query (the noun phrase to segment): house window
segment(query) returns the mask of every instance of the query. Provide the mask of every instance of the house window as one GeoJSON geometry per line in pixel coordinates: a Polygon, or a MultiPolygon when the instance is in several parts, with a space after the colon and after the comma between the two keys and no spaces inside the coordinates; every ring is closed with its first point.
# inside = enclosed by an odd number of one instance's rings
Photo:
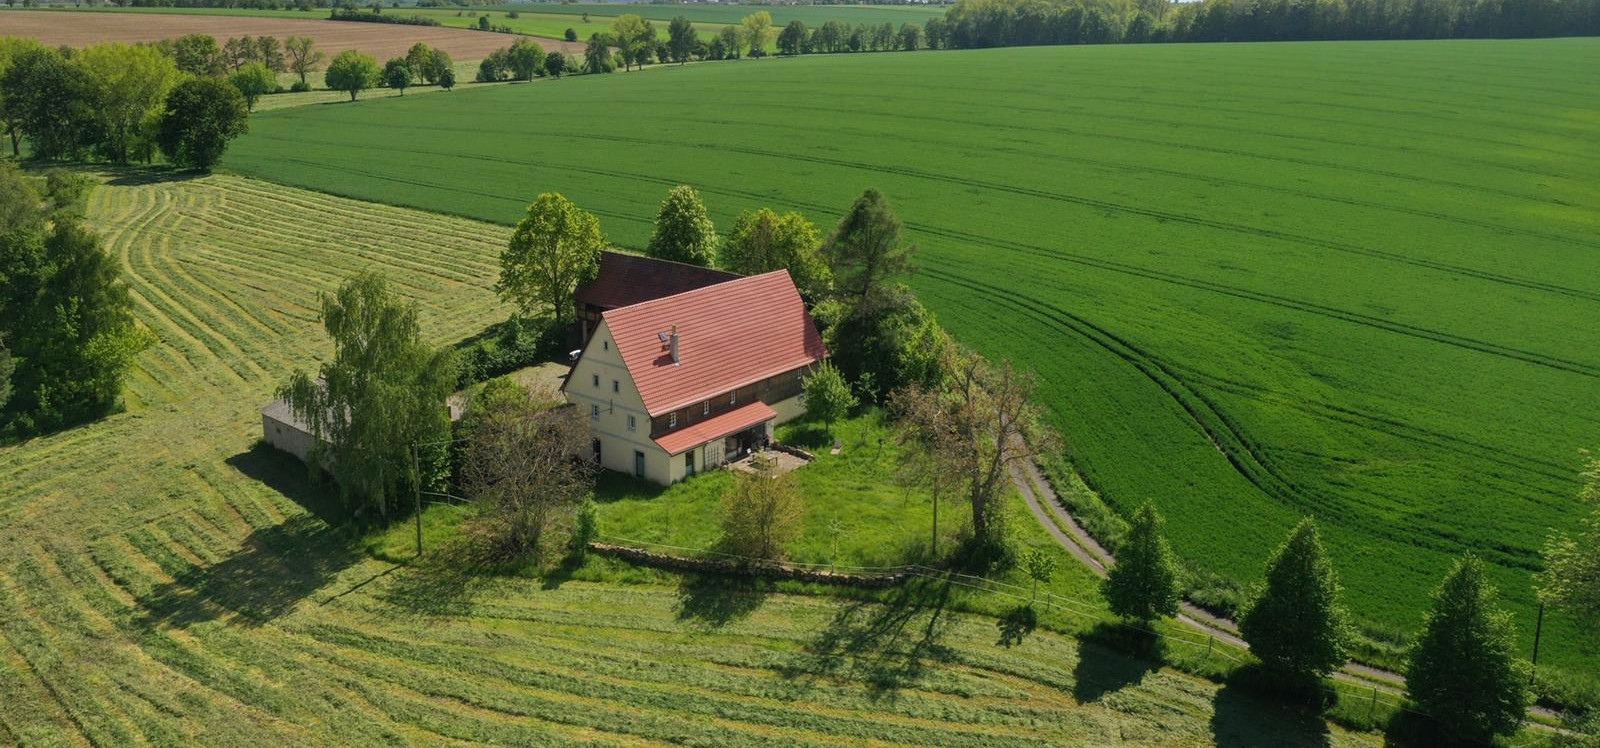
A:
{"type": "Polygon", "coordinates": [[[609,351],[609,341],[607,340],[608,341],[603,341],[603,350],[609,351]]]}
{"type": "Polygon", "coordinates": [[[710,405],[709,399],[703,403],[702,415],[709,415],[710,405]]]}
{"type": "Polygon", "coordinates": [[[629,414],[627,422],[627,427],[630,432],[636,431],[636,416],[629,414]]]}
{"type": "Polygon", "coordinates": [[[675,428],[677,424],[677,417],[676,412],[671,412],[669,416],[668,428],[675,428]]]}
{"type": "Polygon", "coordinates": [[[596,388],[600,387],[600,380],[597,373],[592,375],[592,386],[596,388]]]}
{"type": "Polygon", "coordinates": [[[619,380],[613,380],[612,387],[613,393],[620,393],[620,384],[619,380]]]}
{"type": "Polygon", "coordinates": [[[598,419],[600,414],[600,410],[598,404],[591,404],[591,419],[598,419]]]}
{"type": "Polygon", "coordinates": [[[729,402],[730,406],[736,405],[737,401],[737,391],[730,393],[730,397],[729,402]]]}

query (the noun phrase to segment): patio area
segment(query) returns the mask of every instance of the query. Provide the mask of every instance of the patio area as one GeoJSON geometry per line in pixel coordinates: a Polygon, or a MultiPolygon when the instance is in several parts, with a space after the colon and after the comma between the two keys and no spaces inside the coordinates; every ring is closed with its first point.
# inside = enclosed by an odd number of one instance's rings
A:
{"type": "Polygon", "coordinates": [[[756,456],[761,455],[775,459],[778,474],[785,474],[808,464],[812,461],[790,452],[773,449],[767,449],[754,452],[737,460],[727,463],[727,468],[731,470],[749,473],[755,473],[752,461],[756,456]]]}

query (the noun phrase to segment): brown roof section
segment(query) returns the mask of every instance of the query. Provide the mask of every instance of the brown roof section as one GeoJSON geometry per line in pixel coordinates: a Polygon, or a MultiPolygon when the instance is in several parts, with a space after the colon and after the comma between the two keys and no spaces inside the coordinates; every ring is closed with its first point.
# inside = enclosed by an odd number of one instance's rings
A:
{"type": "Polygon", "coordinates": [[[733,273],[681,263],[613,252],[602,252],[596,279],[577,288],[575,292],[575,301],[580,304],[589,304],[606,309],[613,309],[674,295],[743,277],[733,273]]]}
{"type": "Polygon", "coordinates": [[[815,363],[827,355],[821,337],[786,270],[745,277],[696,290],[605,312],[603,317],[649,413],[652,417],[715,397],[766,378],[815,363]],[[670,332],[675,324],[679,335],[679,364],[658,336],[670,332]]]}
{"type": "Polygon", "coordinates": [[[695,447],[775,418],[777,414],[771,407],[759,401],[748,404],[685,428],[653,439],[670,456],[676,456],[695,447]]]}

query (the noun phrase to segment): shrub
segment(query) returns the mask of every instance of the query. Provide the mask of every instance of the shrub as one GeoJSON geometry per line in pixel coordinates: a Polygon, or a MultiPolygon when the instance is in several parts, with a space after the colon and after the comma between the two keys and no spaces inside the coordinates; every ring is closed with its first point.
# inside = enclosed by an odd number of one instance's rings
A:
{"type": "Polygon", "coordinates": [[[480,334],[461,342],[457,347],[460,363],[459,386],[463,387],[536,364],[560,352],[562,337],[562,330],[546,319],[530,320],[514,318],[493,325],[480,334]]]}
{"type": "Polygon", "coordinates": [[[290,86],[288,90],[293,93],[309,92],[313,89],[307,82],[297,81],[290,86]]]}

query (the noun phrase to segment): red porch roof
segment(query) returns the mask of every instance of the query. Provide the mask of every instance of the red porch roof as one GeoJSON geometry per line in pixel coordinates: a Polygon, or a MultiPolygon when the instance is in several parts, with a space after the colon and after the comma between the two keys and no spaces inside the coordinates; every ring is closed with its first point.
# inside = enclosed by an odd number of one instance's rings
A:
{"type": "Polygon", "coordinates": [[[603,318],[651,417],[723,395],[766,378],[811,365],[827,355],[822,340],[786,270],[745,277],[683,293],[605,312],[603,318]],[[675,363],[663,338],[676,326],[679,337],[679,361],[675,363]]]}
{"type": "Polygon", "coordinates": [[[776,412],[764,403],[756,401],[701,422],[659,437],[653,440],[672,457],[715,439],[726,436],[776,418],[776,412]]]}

